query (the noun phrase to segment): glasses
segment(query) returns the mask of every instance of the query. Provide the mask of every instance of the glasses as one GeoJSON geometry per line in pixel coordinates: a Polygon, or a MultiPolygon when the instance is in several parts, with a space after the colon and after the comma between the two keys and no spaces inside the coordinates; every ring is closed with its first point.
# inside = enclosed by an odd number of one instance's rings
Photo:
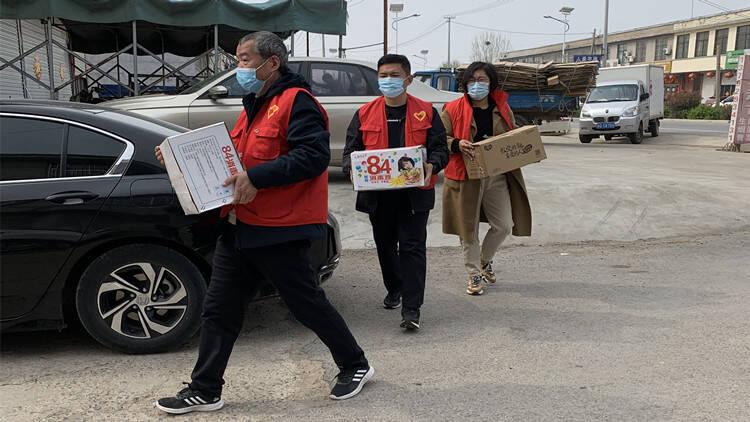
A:
{"type": "Polygon", "coordinates": [[[481,77],[477,78],[470,78],[467,82],[468,84],[477,83],[475,82],[484,83],[490,83],[490,79],[487,77],[481,77]]]}

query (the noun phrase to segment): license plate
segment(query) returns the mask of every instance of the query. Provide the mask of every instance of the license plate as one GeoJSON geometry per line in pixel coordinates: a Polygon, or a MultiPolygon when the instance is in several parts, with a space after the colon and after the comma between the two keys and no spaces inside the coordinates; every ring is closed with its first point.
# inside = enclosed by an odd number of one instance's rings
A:
{"type": "Polygon", "coordinates": [[[608,123],[597,123],[596,125],[596,129],[601,130],[610,129],[614,129],[616,124],[607,122],[608,123]]]}

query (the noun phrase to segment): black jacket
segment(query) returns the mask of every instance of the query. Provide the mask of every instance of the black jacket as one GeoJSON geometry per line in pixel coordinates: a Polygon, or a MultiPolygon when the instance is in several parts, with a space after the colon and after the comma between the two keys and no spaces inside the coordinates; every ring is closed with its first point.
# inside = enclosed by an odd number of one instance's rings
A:
{"type": "MultiPolygon", "coordinates": [[[[433,107],[432,127],[427,132],[426,146],[427,150],[427,162],[433,164],[433,174],[436,175],[445,168],[449,159],[449,153],[444,125],[437,110],[433,107]]],[[[351,170],[351,160],[350,156],[352,152],[365,150],[360,129],[359,113],[357,112],[353,117],[347,131],[346,145],[344,149],[342,170],[348,178],[351,170]]],[[[425,212],[434,208],[435,200],[435,189],[428,189],[410,188],[405,190],[409,193],[411,212],[425,212]]],[[[374,213],[377,207],[379,195],[384,192],[372,191],[362,191],[357,194],[356,209],[361,212],[374,213]]]]}
{"type": "MultiPolygon", "coordinates": [[[[319,176],[327,169],[330,159],[329,135],[323,115],[311,95],[298,94],[294,101],[287,130],[287,142],[290,149],[289,153],[272,161],[258,165],[248,170],[248,177],[256,188],[263,189],[292,184],[319,176]]],[[[316,224],[288,227],[266,227],[247,225],[238,221],[237,227],[236,246],[240,248],[254,248],[298,240],[324,237],[327,230],[326,224],[316,224]]],[[[265,102],[289,88],[300,87],[309,90],[309,86],[302,76],[285,70],[280,78],[271,87],[265,95],[258,97],[253,93],[242,98],[249,126],[265,102]]]]}

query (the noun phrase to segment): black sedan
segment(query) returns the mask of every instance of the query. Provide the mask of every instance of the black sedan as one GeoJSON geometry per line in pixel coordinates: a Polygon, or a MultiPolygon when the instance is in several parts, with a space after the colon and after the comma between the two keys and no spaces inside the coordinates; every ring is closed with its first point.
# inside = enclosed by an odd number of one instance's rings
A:
{"type": "MultiPolygon", "coordinates": [[[[193,216],[184,216],[165,171],[154,158],[154,148],[166,138],[187,129],[122,111],[96,106],[44,101],[0,101],[0,331],[62,329],[66,324],[66,316],[76,316],[91,336],[108,347],[130,353],[148,353],[166,350],[186,342],[199,328],[201,309],[211,271],[210,263],[217,232],[218,213],[214,212],[193,216]]],[[[337,222],[329,215],[329,236],[313,247],[313,261],[319,270],[319,281],[326,281],[338,264],[340,245],[337,222]]]]}

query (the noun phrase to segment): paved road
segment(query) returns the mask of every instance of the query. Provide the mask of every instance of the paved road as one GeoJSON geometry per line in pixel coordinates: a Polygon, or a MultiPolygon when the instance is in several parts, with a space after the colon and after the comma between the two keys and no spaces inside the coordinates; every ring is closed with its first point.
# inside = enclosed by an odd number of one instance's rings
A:
{"type": "Polygon", "coordinates": [[[667,134],[678,134],[690,136],[715,136],[726,139],[728,133],[729,125],[729,121],[699,121],[672,119],[663,119],[661,126],[661,132],[667,134]]]}
{"type": "MultiPolygon", "coordinates": [[[[565,136],[544,136],[548,159],[539,164],[530,165],[524,169],[534,220],[532,238],[513,238],[512,242],[531,245],[590,240],[629,240],[727,232],[750,226],[750,209],[747,196],[750,191],[750,155],[717,151],[726,140],[716,136],[688,136],[668,132],[657,138],[646,137],[642,145],[632,145],[625,139],[597,140],[587,145],[579,143],[576,132],[565,136]]],[[[345,248],[373,248],[370,223],[365,214],[353,212],[355,195],[350,185],[337,169],[332,169],[330,188],[330,207],[342,222],[342,240],[345,248]]],[[[428,246],[458,246],[458,238],[442,234],[440,191],[438,186],[438,203],[430,218],[428,233],[428,246]]]]}
{"type": "MultiPolygon", "coordinates": [[[[341,268],[326,290],[349,322],[377,371],[375,380],[355,399],[339,403],[326,399],[327,383],[336,371],[321,342],[289,317],[288,311],[274,299],[252,305],[227,373],[226,407],[221,413],[182,418],[178,420],[235,421],[528,421],[535,420],[616,421],[750,421],[750,326],[747,315],[750,292],[748,257],[749,231],[730,235],[619,243],[590,243],[506,248],[499,263],[504,281],[479,298],[463,294],[463,273],[456,248],[430,250],[427,301],[423,311],[423,330],[414,336],[397,329],[398,314],[378,307],[383,294],[376,270],[376,257],[372,251],[346,251],[341,268]]],[[[129,356],[106,351],[84,335],[66,332],[13,334],[3,337],[0,378],[0,414],[4,421],[81,420],[141,421],[164,419],[152,405],[155,397],[174,393],[187,378],[196,353],[195,342],[178,352],[147,356],[129,356]]]]}

